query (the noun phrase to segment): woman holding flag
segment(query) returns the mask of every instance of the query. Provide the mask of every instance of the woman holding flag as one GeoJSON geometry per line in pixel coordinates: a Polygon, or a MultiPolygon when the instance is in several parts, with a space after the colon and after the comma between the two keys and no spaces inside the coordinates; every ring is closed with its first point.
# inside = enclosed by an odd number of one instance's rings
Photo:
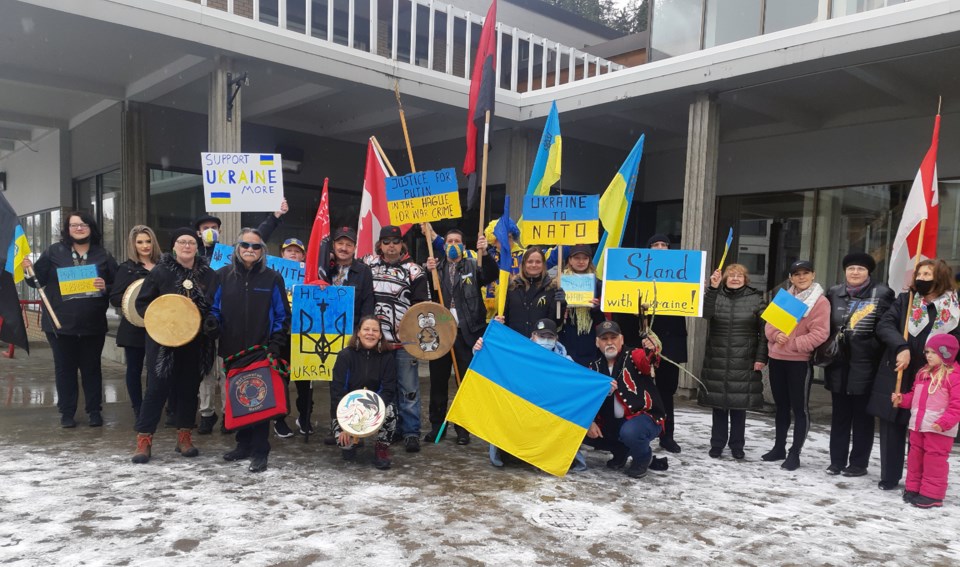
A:
{"type": "Polygon", "coordinates": [[[953,283],[953,274],[945,262],[939,259],[926,259],[917,264],[909,290],[900,294],[888,310],[881,317],[875,332],[885,348],[867,409],[870,414],[879,417],[881,476],[878,486],[881,490],[897,489],[903,474],[907,427],[911,411],[895,407],[891,404],[891,393],[911,391],[916,373],[927,363],[923,353],[928,337],[948,333],[960,338],[960,305],[953,283]],[[909,320],[905,339],[904,334],[907,315],[909,320]],[[902,370],[902,381],[898,383],[898,374],[902,370]]]}

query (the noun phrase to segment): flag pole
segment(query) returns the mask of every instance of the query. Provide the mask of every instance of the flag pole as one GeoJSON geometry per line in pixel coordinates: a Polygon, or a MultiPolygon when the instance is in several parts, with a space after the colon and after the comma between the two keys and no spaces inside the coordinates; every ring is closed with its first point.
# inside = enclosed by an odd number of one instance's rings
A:
{"type": "Polygon", "coordinates": [[[409,162],[410,162],[411,172],[416,172],[416,168],[412,151],[412,147],[408,131],[405,115],[400,96],[399,89],[399,81],[395,79],[395,94],[398,105],[398,109],[403,133],[406,145],[409,162]]]}
{"type": "Polygon", "coordinates": [[[397,173],[389,159],[380,145],[378,141],[375,136],[371,136],[371,140],[374,146],[381,158],[384,162],[392,176],[397,176],[397,173]]]}
{"type": "Polygon", "coordinates": [[[26,275],[36,283],[38,292],[56,329],[58,330],[62,328],[60,323],[55,313],[43,288],[39,283],[33,270],[32,266],[24,268],[26,275]]]}
{"type": "MultiPolygon", "coordinates": [[[[923,244],[926,221],[926,219],[921,220],[914,271],[915,273],[919,262],[923,244]]],[[[914,298],[914,292],[910,291],[907,308],[905,315],[903,335],[904,340],[908,340],[909,319],[909,310],[914,298]]],[[[899,369],[897,375],[896,383],[895,385],[894,394],[900,394],[903,374],[903,369],[899,369]]],[[[899,407],[895,402],[894,407],[899,407]]]]}
{"type": "MultiPolygon", "coordinates": [[[[487,181],[488,151],[489,149],[489,131],[491,116],[490,109],[485,112],[484,137],[484,142],[482,160],[481,187],[480,200],[479,225],[479,231],[482,235],[484,228],[485,206],[485,200],[487,181]]],[[[483,256],[478,254],[477,261],[478,267],[482,267],[482,262],[483,256]]]]}

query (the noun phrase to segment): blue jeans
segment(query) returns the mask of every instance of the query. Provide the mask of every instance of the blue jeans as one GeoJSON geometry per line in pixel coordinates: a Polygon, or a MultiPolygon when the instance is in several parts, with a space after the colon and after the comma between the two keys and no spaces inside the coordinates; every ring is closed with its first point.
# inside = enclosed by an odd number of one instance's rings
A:
{"type": "Polygon", "coordinates": [[[649,415],[642,414],[626,421],[621,427],[619,435],[620,440],[628,449],[634,463],[641,464],[649,464],[652,457],[652,451],[649,444],[661,434],[661,428],[649,415]]]}
{"type": "Polygon", "coordinates": [[[124,346],[126,362],[126,386],[131,404],[136,413],[139,413],[143,395],[142,380],[141,376],[144,366],[144,361],[146,352],[146,348],[124,346]]]}
{"type": "Polygon", "coordinates": [[[413,357],[405,350],[396,350],[398,388],[399,432],[402,437],[420,437],[421,427],[421,405],[420,394],[419,361],[413,357]]]}

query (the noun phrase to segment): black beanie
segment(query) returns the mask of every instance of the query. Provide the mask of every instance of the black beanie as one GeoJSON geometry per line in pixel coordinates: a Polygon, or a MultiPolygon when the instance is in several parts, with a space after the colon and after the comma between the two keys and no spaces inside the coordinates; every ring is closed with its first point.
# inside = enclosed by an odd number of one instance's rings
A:
{"type": "Polygon", "coordinates": [[[170,250],[173,250],[175,242],[182,236],[191,236],[197,241],[198,249],[202,244],[197,234],[195,229],[188,227],[181,227],[176,229],[171,233],[170,246],[170,250]]]}
{"type": "Polygon", "coordinates": [[[658,233],[653,235],[648,239],[646,244],[648,248],[652,246],[655,243],[659,242],[663,242],[669,245],[671,244],[671,240],[668,236],[663,234],[658,233]]]}
{"type": "Polygon", "coordinates": [[[843,270],[852,265],[865,267],[871,273],[876,269],[876,262],[872,256],[864,252],[853,252],[848,254],[843,258],[842,262],[843,270]]]}

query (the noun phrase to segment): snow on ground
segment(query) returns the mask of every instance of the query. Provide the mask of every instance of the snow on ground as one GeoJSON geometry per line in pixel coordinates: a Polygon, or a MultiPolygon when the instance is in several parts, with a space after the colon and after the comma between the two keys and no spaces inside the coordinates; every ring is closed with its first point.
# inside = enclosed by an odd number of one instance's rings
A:
{"type": "Polygon", "coordinates": [[[240,565],[633,565],[737,564],[742,565],[957,565],[960,561],[960,476],[954,470],[944,509],[919,511],[902,503],[900,493],[877,490],[879,463],[876,455],[866,478],[827,477],[827,430],[814,426],[799,470],[791,473],[758,458],[772,443],[772,418],[754,413],[748,417],[746,461],[708,458],[710,412],[690,405],[678,409],[678,438],[684,453],[669,456],[670,470],[635,481],[604,466],[607,454],[587,450],[591,471],[557,479],[516,461],[499,471],[487,463],[485,442],[458,447],[450,439],[410,456],[394,447],[394,469],[382,473],[370,467],[371,448],[365,448],[358,463],[343,463],[336,449],[314,441],[274,439],[269,471],[255,476],[246,471],[247,463],[225,463],[219,456],[233,445],[230,436],[196,437],[202,456],[188,460],[174,453],[175,432],[162,429],[155,438],[154,458],[147,466],[129,463],[135,437],[118,407],[107,407],[108,426],[98,431],[82,425],[73,431],[54,429],[53,409],[5,410],[0,414],[0,564],[11,565],[240,565]]]}

